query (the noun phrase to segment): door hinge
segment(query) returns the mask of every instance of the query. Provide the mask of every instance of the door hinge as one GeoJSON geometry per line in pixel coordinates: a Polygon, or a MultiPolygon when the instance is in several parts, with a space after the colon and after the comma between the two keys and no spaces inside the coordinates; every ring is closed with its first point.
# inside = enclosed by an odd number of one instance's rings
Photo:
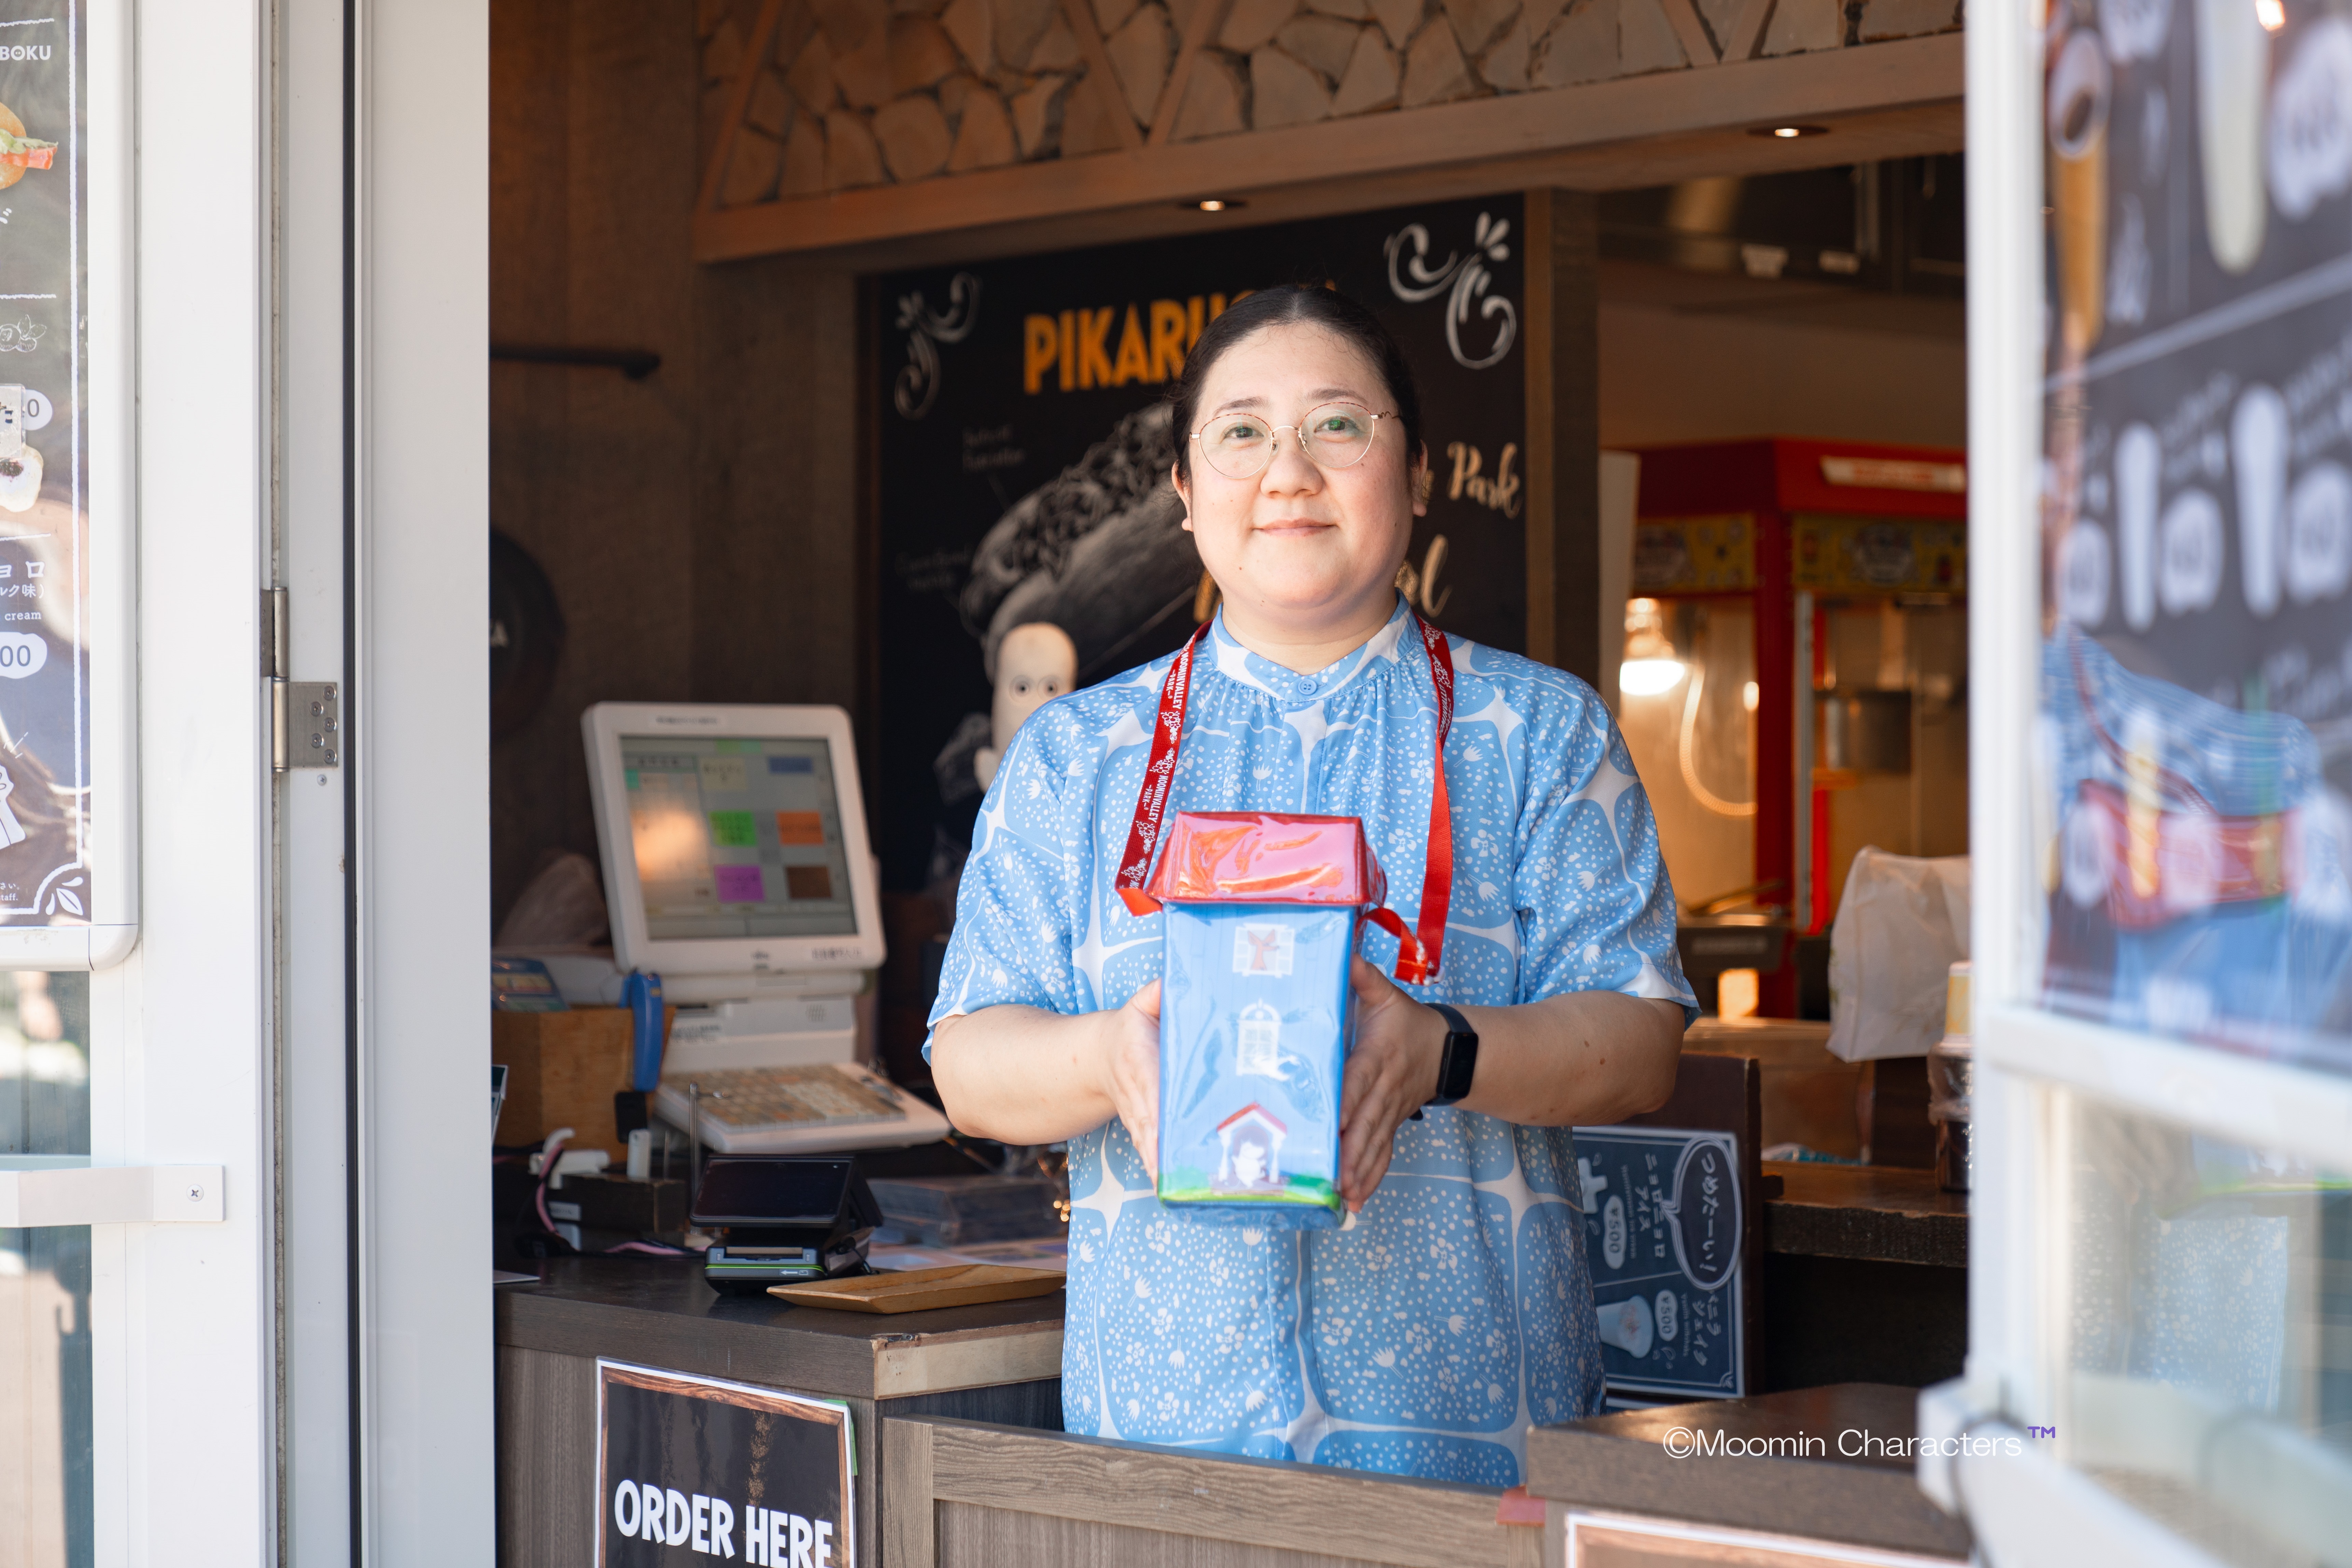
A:
{"type": "Polygon", "coordinates": [[[294,769],[337,768],[343,749],[340,725],[340,691],[335,682],[299,682],[291,680],[287,589],[276,586],[263,592],[260,657],[271,696],[273,771],[281,773],[294,769]]]}

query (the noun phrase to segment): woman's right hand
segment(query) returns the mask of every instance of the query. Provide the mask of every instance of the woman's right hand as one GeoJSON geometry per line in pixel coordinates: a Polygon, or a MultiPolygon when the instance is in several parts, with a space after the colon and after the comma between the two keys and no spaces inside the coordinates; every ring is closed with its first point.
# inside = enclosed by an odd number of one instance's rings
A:
{"type": "Polygon", "coordinates": [[[1106,1026],[1098,1045],[1099,1086],[1122,1121],[1147,1172],[1157,1173],[1156,1141],[1160,1084],[1160,981],[1155,979],[1136,991],[1119,1009],[1098,1015],[1106,1026]]]}

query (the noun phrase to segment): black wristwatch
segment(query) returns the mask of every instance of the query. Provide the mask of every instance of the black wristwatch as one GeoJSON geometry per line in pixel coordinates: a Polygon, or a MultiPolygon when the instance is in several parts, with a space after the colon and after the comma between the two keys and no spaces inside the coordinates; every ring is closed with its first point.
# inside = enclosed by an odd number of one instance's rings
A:
{"type": "Polygon", "coordinates": [[[1449,1026],[1442,1052],[1435,1094],[1425,1103],[1435,1106],[1447,1106],[1460,1101],[1471,1092],[1478,1058],[1479,1037],[1462,1013],[1444,1003],[1431,1003],[1431,1006],[1444,1017],[1449,1026]]]}

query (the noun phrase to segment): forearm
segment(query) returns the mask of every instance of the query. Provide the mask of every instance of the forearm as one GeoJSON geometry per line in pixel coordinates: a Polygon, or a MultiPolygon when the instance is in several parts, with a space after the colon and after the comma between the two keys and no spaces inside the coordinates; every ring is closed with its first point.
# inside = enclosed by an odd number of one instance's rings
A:
{"type": "Polygon", "coordinates": [[[1608,1125],[1660,1106],[1673,1091],[1684,1024],[1681,1007],[1671,1002],[1604,991],[1567,993],[1538,1003],[1513,1006],[1460,1008],[1480,1037],[1477,1072],[1463,1106],[1519,1124],[1538,1126],[1608,1125]]]}
{"type": "Polygon", "coordinates": [[[1100,1126],[1117,1112],[1104,1079],[1102,1062],[1115,1012],[1062,1015],[1026,1005],[997,1005],[944,1021],[934,1031],[931,1054],[933,1078],[950,1121],[962,1132],[1011,1144],[1029,1145],[1063,1141],[1100,1126]]]}

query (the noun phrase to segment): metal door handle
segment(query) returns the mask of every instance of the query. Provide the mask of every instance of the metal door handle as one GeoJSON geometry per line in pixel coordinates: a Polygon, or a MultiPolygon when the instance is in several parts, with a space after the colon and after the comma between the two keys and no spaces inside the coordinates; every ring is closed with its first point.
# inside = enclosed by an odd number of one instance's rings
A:
{"type": "Polygon", "coordinates": [[[222,1222],[225,1218],[224,1168],[218,1165],[169,1165],[133,1167],[84,1167],[38,1170],[0,1170],[0,1229],[134,1223],[222,1222]]]}

